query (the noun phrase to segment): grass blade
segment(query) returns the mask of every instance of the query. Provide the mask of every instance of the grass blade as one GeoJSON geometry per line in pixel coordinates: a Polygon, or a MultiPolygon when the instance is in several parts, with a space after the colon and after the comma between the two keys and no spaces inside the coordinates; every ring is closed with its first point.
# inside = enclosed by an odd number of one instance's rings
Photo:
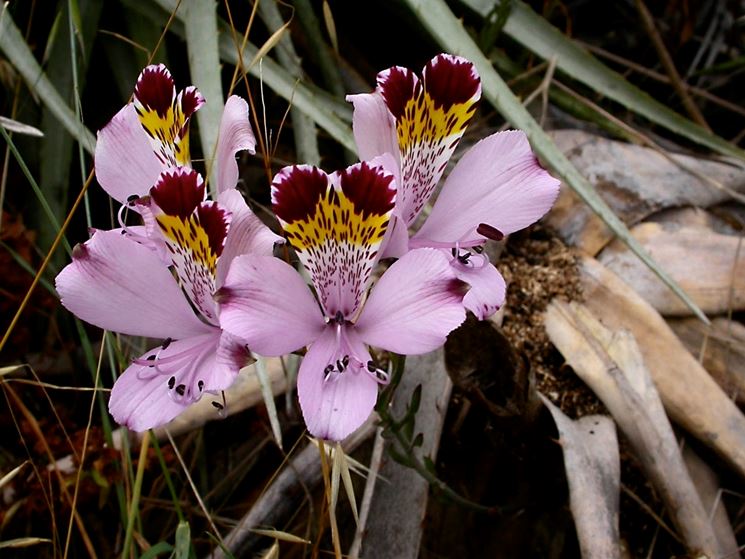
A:
{"type": "Polygon", "coordinates": [[[443,0],[405,0],[405,4],[416,14],[420,22],[446,50],[466,57],[474,63],[481,76],[484,97],[513,125],[525,131],[534,149],[562,179],[565,184],[569,185],[608,226],[662,281],[679,296],[698,318],[708,324],[708,320],[702,311],[665,271],[661,269],[635,239],[631,235],[626,226],[607,205],[594,189],[557,147],[507,86],[443,0]]]}
{"type": "Polygon", "coordinates": [[[74,111],[68,106],[42,70],[28,46],[5,4],[0,12],[0,49],[24,79],[31,90],[36,93],[44,104],[54,115],[69,133],[79,141],[88,152],[92,154],[95,148],[95,139],[92,133],[85,128],[76,117],[74,111]]]}
{"type": "MultiPolygon", "coordinates": [[[[340,100],[333,99],[329,94],[317,88],[303,83],[267,56],[262,59],[261,72],[264,82],[276,93],[313,119],[317,125],[343,146],[348,149],[356,152],[356,146],[349,124],[353,118],[351,106],[340,100]]],[[[239,66],[239,57],[228,26],[225,22],[220,22],[220,29],[226,31],[219,34],[219,51],[221,59],[235,66],[239,66]]],[[[254,59],[259,49],[248,42],[241,55],[243,61],[250,61],[254,59]]],[[[179,10],[176,15],[176,24],[170,28],[178,35],[184,37],[183,16],[179,10]]],[[[171,13],[177,5],[177,0],[155,0],[157,4],[171,13]]],[[[260,73],[259,65],[254,65],[248,72],[258,78],[260,73]]],[[[123,0],[126,5],[139,9],[134,0],[123,0]]],[[[148,17],[156,17],[151,11],[147,11],[148,17]]],[[[144,8],[141,12],[145,14],[144,8]]]]}
{"type": "MultiPolygon", "coordinates": [[[[522,1],[515,0],[509,17],[504,27],[504,32],[528,49],[547,60],[556,55],[558,69],[616,102],[677,134],[720,153],[745,160],[745,152],[732,144],[672,110],[629,82],[621,75],[606,66],[583,48],[564,35],[522,1]]],[[[493,8],[494,0],[460,0],[468,7],[486,17],[493,8]]]]}
{"type": "Polygon", "coordinates": [[[282,434],[271,384],[266,368],[265,361],[263,357],[258,356],[255,366],[257,375],[261,388],[262,396],[266,406],[273,434],[276,442],[281,450],[282,447],[282,434]]]}
{"type": "Polygon", "coordinates": [[[220,121],[224,106],[220,72],[220,64],[218,46],[217,5],[214,0],[183,0],[179,13],[184,22],[189,64],[192,82],[204,96],[207,102],[197,113],[202,151],[205,160],[206,174],[210,179],[211,190],[214,197],[216,190],[212,160],[215,154],[220,121]]]}

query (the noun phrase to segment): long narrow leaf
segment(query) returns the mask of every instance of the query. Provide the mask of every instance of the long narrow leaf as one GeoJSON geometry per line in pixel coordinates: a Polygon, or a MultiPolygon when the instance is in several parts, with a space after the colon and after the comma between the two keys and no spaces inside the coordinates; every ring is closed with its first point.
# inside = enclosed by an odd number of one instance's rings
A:
{"type": "MultiPolygon", "coordinates": [[[[356,147],[349,124],[351,120],[352,111],[351,106],[340,101],[334,100],[325,92],[304,84],[267,56],[262,59],[261,76],[268,87],[309,116],[334,139],[349,150],[356,151],[356,147]]],[[[238,65],[239,57],[227,25],[222,21],[220,27],[222,31],[219,36],[219,50],[221,58],[230,64],[238,65]]],[[[248,42],[242,53],[242,61],[253,61],[259,49],[248,42]]],[[[177,5],[177,0],[155,0],[159,6],[169,12],[173,12],[177,5]]],[[[173,25],[171,29],[177,34],[185,37],[185,31],[181,25],[173,25]]],[[[255,64],[248,72],[259,78],[259,65],[255,64]]],[[[179,10],[176,14],[176,19],[179,24],[183,24],[183,15],[179,10]]],[[[125,0],[125,4],[140,9],[132,0],[125,0]]],[[[148,12],[148,16],[153,17],[152,13],[148,12]]]]}
{"type": "MultiPolygon", "coordinates": [[[[520,0],[515,0],[504,28],[505,33],[539,56],[547,60],[555,55],[558,69],[602,94],[655,123],[694,142],[726,155],[745,160],[745,151],[677,113],[626,80],[623,76],[612,70],[533,11],[530,7],[520,0]]],[[[493,8],[494,0],[460,0],[466,5],[482,16],[486,16],[493,8]]]]}
{"type": "Polygon", "coordinates": [[[534,149],[549,165],[588,205],[629,248],[667,285],[673,290],[702,321],[709,322],[702,311],[665,271],[660,268],[629,232],[625,225],[606,204],[589,183],[556,146],[507,86],[443,0],[404,0],[419,20],[446,50],[468,57],[476,66],[481,76],[484,96],[503,116],[515,126],[525,131],[534,149]]]}
{"type": "Polygon", "coordinates": [[[95,139],[92,133],[85,128],[76,117],[74,112],[65,102],[51,83],[40,67],[19,29],[14,22],[6,4],[0,12],[0,49],[24,79],[30,89],[36,93],[44,104],[48,107],[70,134],[78,140],[88,152],[92,154],[95,148],[95,139]]]}
{"type": "Polygon", "coordinates": [[[212,162],[215,152],[219,126],[224,106],[220,72],[220,65],[218,49],[218,32],[216,6],[215,0],[183,0],[179,13],[184,20],[189,64],[192,82],[206,98],[207,102],[197,113],[201,143],[207,172],[213,192],[216,187],[212,162]]]}

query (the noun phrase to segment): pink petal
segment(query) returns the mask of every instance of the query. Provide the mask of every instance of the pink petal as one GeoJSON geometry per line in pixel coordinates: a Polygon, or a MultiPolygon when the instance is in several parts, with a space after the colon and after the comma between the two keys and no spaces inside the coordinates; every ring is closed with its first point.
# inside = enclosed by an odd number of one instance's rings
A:
{"type": "Polygon", "coordinates": [[[220,125],[218,141],[216,150],[217,172],[217,192],[220,193],[235,188],[239,177],[238,165],[235,158],[237,151],[248,150],[251,154],[255,153],[256,140],[249,121],[249,107],[245,100],[233,94],[226,102],[220,125]]]}
{"type": "Polygon", "coordinates": [[[240,192],[234,189],[229,189],[218,195],[218,204],[232,213],[232,217],[225,242],[225,246],[220,257],[217,262],[217,276],[216,287],[221,287],[233,259],[237,256],[244,254],[251,254],[271,256],[275,245],[283,243],[284,239],[274,233],[250,210],[240,192]]]}
{"type": "Polygon", "coordinates": [[[81,319],[111,331],[156,338],[182,338],[210,332],[211,328],[198,319],[171,274],[154,251],[129,239],[115,231],[97,231],[87,243],[77,246],[73,252],[73,262],[66,266],[56,278],[56,286],[63,305],[81,319]]]}
{"type": "Polygon", "coordinates": [[[442,242],[481,240],[485,238],[474,231],[483,222],[505,235],[526,227],[539,219],[550,209],[558,195],[560,182],[552,177],[541,167],[531,149],[526,136],[522,131],[509,131],[492,135],[482,140],[470,149],[461,159],[448,177],[427,220],[416,234],[414,238],[442,242]]]}
{"type": "Polygon", "coordinates": [[[162,174],[157,185],[151,189],[152,209],[160,235],[167,245],[178,281],[193,304],[209,324],[217,324],[217,309],[212,297],[216,289],[217,262],[222,253],[231,221],[231,213],[214,201],[204,201],[205,187],[201,177],[196,171],[187,167],[177,167],[162,174]]]}
{"type": "Polygon", "coordinates": [[[311,345],[300,366],[297,382],[298,394],[303,416],[309,432],[314,436],[325,440],[341,441],[364,423],[372,411],[377,400],[378,384],[360,365],[370,361],[370,355],[353,331],[345,332],[341,344],[337,340],[336,328],[327,327],[322,336],[311,345]],[[350,365],[344,372],[326,377],[325,368],[344,358],[349,355],[350,365]]]}
{"type": "Polygon", "coordinates": [[[378,91],[368,94],[347,95],[346,100],[352,103],[354,108],[353,119],[353,130],[360,160],[369,160],[384,153],[389,153],[393,155],[397,166],[399,165],[400,155],[396,131],[396,121],[388,109],[382,96],[378,91]]]}
{"type": "Polygon", "coordinates": [[[394,210],[382,248],[381,253],[381,258],[399,258],[408,252],[409,248],[409,232],[403,219],[398,214],[398,210],[394,210]]]}
{"type": "Polygon", "coordinates": [[[146,133],[153,152],[165,167],[190,166],[189,139],[189,126],[191,115],[204,104],[204,99],[195,87],[191,86],[176,94],[174,81],[166,67],[162,64],[147,66],[139,76],[134,93],[134,103],[140,123],[146,133]]]}
{"type": "Polygon", "coordinates": [[[95,169],[97,180],[109,195],[121,203],[125,203],[131,195],[144,196],[155,183],[164,167],[155,154],[137,116],[134,105],[130,103],[120,110],[105,127],[98,132],[95,154],[95,169]]]}
{"type": "Polygon", "coordinates": [[[469,310],[480,320],[484,320],[496,312],[504,303],[506,287],[505,280],[497,269],[481,255],[472,255],[471,259],[473,266],[465,266],[455,258],[452,262],[452,266],[458,279],[468,284],[470,288],[463,299],[463,305],[469,310]]]}
{"type": "Polygon", "coordinates": [[[441,251],[424,248],[410,251],[389,268],[373,288],[355,328],[365,343],[401,354],[409,355],[424,353],[435,349],[443,344],[448,334],[465,320],[462,286],[445,255],[441,251]]]}
{"type": "Polygon", "coordinates": [[[220,324],[223,329],[240,338],[254,351],[262,355],[277,356],[296,350],[307,345],[319,336],[325,325],[322,314],[315,299],[297,271],[280,259],[265,256],[243,255],[233,260],[224,285],[216,295],[220,308],[220,324]]]}
{"type": "Polygon", "coordinates": [[[421,82],[409,69],[395,67],[380,73],[378,77],[378,90],[395,120],[400,155],[401,179],[399,187],[398,210],[407,225],[411,225],[431,196],[449,160],[475,111],[476,106],[481,94],[480,79],[472,63],[463,58],[442,54],[431,60],[424,69],[421,82]]]}
{"type": "Polygon", "coordinates": [[[246,351],[239,345],[236,351],[232,346],[236,344],[231,338],[221,334],[219,329],[213,328],[210,333],[165,343],[151,350],[131,364],[114,384],[109,403],[109,408],[116,421],[136,431],[142,431],[167,423],[187,407],[201,398],[205,391],[216,391],[228,388],[236,377],[241,365],[236,358],[242,353],[245,362],[246,351]]]}
{"type": "Polygon", "coordinates": [[[327,317],[334,318],[339,312],[348,319],[357,314],[373,268],[379,257],[379,252],[395,203],[396,190],[394,176],[383,169],[363,162],[329,176],[315,167],[305,166],[288,167],[277,173],[272,185],[272,197],[273,207],[290,243],[296,250],[301,261],[311,277],[327,317]]]}

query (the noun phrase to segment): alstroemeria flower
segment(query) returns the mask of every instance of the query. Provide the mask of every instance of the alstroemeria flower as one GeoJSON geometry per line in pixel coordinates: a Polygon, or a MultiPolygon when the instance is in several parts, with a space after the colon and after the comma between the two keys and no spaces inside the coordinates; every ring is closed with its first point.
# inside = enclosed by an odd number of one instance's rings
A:
{"type": "Polygon", "coordinates": [[[300,404],[309,433],[321,438],[340,441],[366,421],[376,403],[378,384],[388,378],[372,359],[367,344],[401,354],[420,354],[442,346],[448,333],[465,319],[460,283],[442,252],[430,249],[413,250],[391,265],[367,296],[371,275],[393,211],[396,193],[394,177],[380,168],[363,162],[331,175],[311,166],[286,167],[275,177],[272,187],[273,209],[310,277],[317,295],[317,300],[299,274],[289,265],[276,258],[246,256],[235,259],[219,296],[222,328],[247,342],[260,355],[279,356],[309,345],[300,368],[297,381],[300,404]]]}
{"type": "Polygon", "coordinates": [[[271,255],[275,242],[280,240],[254,216],[235,189],[223,193],[224,203],[205,200],[205,186],[198,172],[183,166],[163,172],[140,205],[146,204],[154,222],[152,235],[159,235],[171,257],[172,272],[157,252],[119,230],[95,232],[90,240],[74,249],[72,262],[57,276],[56,286],[64,306],[81,319],[105,329],[131,335],[165,339],[163,343],[134,360],[114,384],[108,408],[116,420],[137,432],[166,423],[207,392],[226,390],[249,357],[244,344],[220,328],[218,307],[211,295],[222,285],[232,260],[242,254],[271,255]]]}
{"type": "MultiPolygon", "coordinates": [[[[95,170],[98,181],[107,193],[122,204],[134,197],[141,197],[147,194],[162,172],[171,168],[190,165],[189,138],[190,118],[206,101],[193,85],[177,93],[172,76],[163,64],[145,67],[137,80],[132,101],[119,111],[105,127],[98,132],[95,156],[95,170]]],[[[220,126],[216,156],[218,192],[235,187],[239,175],[235,155],[240,149],[254,153],[256,142],[248,120],[248,105],[241,97],[231,96],[226,102],[220,126]]]]}
{"type": "Polygon", "coordinates": [[[391,231],[384,252],[384,256],[401,256],[412,248],[433,247],[449,252],[456,276],[472,286],[462,302],[481,320],[494,313],[503,303],[505,292],[504,278],[480,251],[487,238],[497,239],[532,224],[549,210],[558,195],[559,183],[539,165],[523,131],[511,131],[494,134],[478,142],[461,159],[447,177],[429,215],[420,228],[409,239],[408,228],[413,225],[433,193],[474,112],[481,95],[480,79],[472,63],[460,57],[442,54],[431,60],[424,68],[421,81],[409,68],[393,67],[378,74],[376,90],[370,94],[351,95],[346,98],[354,104],[353,127],[360,159],[367,160],[386,153],[391,154],[399,192],[391,231]]]}

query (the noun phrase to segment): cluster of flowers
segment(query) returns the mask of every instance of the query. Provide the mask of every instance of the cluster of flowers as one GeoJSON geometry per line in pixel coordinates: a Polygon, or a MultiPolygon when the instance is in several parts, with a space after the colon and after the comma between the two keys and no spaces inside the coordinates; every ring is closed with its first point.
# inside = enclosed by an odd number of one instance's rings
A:
{"type": "Polygon", "coordinates": [[[532,224],[550,209],[560,186],[538,163],[522,131],[493,134],[473,146],[449,173],[425,220],[422,215],[481,97],[480,79],[470,61],[443,53],[429,62],[420,77],[406,68],[394,67],[380,73],[373,93],[348,96],[354,107],[353,128],[361,162],[331,175],[311,165],[287,166],[274,177],[271,187],[272,206],[284,234],[278,237],[253,214],[237,189],[237,151],[256,149],[245,100],[232,95],[225,104],[214,163],[216,200],[208,200],[204,180],[189,164],[189,120],[205,101],[193,86],[177,94],[172,77],[163,65],[147,67],[140,75],[131,101],[99,133],[95,156],[96,175],[103,188],[121,204],[119,229],[94,231],[89,241],[75,248],[72,262],[57,276],[56,285],[64,306],[83,320],[112,331],[165,340],[131,363],[114,385],[108,406],[115,420],[139,432],[168,422],[205,393],[226,390],[253,353],[276,357],[307,347],[297,378],[299,400],[309,433],[324,439],[341,440],[366,421],[376,402],[379,384],[388,382],[386,371],[371,357],[368,345],[407,356],[435,350],[465,318],[467,309],[483,320],[504,303],[505,281],[481,250],[487,239],[496,239],[532,224]],[[312,290],[295,268],[273,255],[274,245],[286,241],[294,248],[311,281],[312,290]],[[370,289],[373,273],[380,258],[396,258],[370,289]],[[143,225],[126,225],[125,212],[139,213],[143,225]]]}

